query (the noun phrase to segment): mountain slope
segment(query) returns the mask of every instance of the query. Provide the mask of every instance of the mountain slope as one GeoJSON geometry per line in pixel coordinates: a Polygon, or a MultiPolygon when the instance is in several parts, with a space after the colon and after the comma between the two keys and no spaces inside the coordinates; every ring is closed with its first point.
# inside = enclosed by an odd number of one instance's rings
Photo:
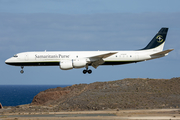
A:
{"type": "Polygon", "coordinates": [[[48,89],[48,90],[41,92],[35,96],[31,104],[32,105],[38,105],[53,106],[52,111],[71,110],[91,110],[114,109],[138,109],[161,108],[176,108],[180,107],[180,78],[164,79],[144,79],[139,78],[135,79],[126,79],[114,81],[104,82],[97,82],[89,84],[84,84],[74,85],[63,88],[48,89]]]}

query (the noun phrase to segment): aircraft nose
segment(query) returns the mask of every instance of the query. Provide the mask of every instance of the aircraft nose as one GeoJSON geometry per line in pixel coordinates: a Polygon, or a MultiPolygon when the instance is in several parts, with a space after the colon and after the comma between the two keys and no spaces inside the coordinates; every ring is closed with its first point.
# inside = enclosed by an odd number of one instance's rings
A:
{"type": "Polygon", "coordinates": [[[10,58],[5,61],[6,64],[10,64],[11,58],[10,58]]]}
{"type": "Polygon", "coordinates": [[[9,61],[9,60],[8,58],[5,62],[7,65],[9,61]]]}

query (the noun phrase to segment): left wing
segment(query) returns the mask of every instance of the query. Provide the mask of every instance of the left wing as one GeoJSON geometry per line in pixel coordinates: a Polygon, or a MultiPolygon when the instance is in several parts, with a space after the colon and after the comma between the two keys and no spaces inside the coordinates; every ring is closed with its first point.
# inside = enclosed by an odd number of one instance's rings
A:
{"type": "Polygon", "coordinates": [[[94,56],[89,57],[90,63],[91,61],[91,67],[92,65],[95,69],[96,68],[100,65],[104,63],[104,60],[103,59],[113,55],[117,53],[118,52],[110,52],[108,53],[102,54],[94,56]]]}

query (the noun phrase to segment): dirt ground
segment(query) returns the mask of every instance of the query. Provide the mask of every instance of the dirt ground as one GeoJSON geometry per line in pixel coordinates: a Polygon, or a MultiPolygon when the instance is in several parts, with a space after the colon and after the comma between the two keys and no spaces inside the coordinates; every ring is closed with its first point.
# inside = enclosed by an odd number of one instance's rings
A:
{"type": "Polygon", "coordinates": [[[96,111],[85,111],[67,112],[61,112],[35,113],[30,113],[32,114],[26,113],[8,113],[1,115],[0,116],[0,120],[60,120],[102,120],[136,120],[134,119],[143,120],[180,120],[180,109],[153,109],[147,110],[141,109],[143,110],[114,110],[96,111]]]}

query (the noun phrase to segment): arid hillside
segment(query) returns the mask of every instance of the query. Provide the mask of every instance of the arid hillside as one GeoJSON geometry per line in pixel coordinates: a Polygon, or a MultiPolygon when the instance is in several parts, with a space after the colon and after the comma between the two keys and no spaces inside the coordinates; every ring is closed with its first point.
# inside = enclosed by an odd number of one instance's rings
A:
{"type": "Polygon", "coordinates": [[[97,82],[89,84],[84,84],[74,85],[63,88],[48,89],[48,90],[41,92],[35,96],[30,106],[50,106],[44,108],[50,111],[60,111],[64,110],[68,111],[81,110],[94,110],[117,109],[140,109],[163,108],[180,108],[180,78],[164,79],[146,79],[138,78],[136,79],[126,79],[114,81],[104,82],[97,82]]]}

